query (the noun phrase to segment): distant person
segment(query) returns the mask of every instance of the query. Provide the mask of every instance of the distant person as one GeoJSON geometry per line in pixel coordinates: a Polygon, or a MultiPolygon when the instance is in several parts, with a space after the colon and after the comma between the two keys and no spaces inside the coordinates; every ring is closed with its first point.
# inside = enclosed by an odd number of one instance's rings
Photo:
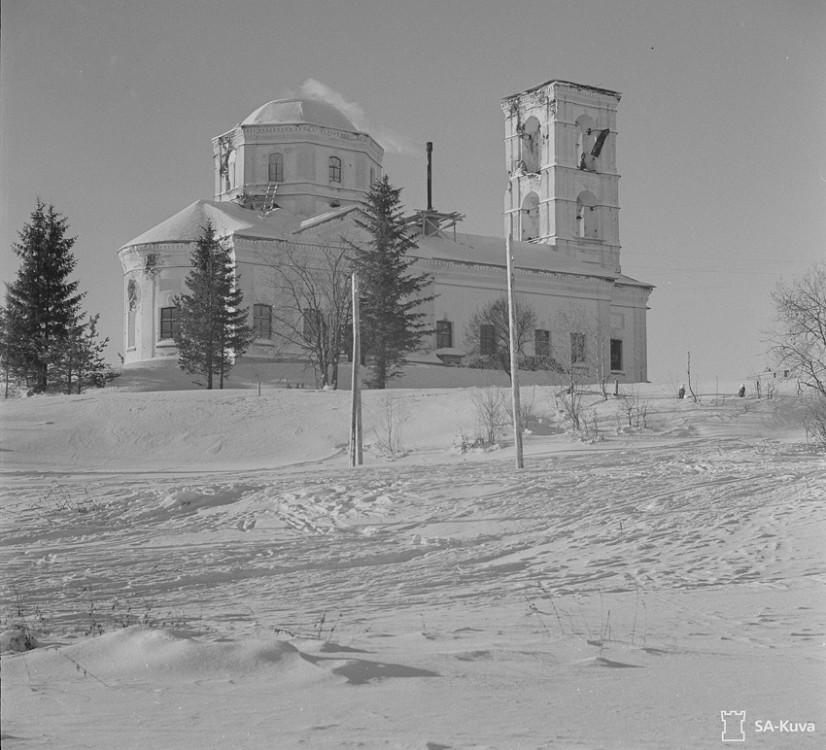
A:
{"type": "Polygon", "coordinates": [[[741,385],[738,392],[738,396],[742,398],[743,397],[744,397],[746,392],[746,388],[744,384],[741,384],[741,385]]]}
{"type": "Polygon", "coordinates": [[[684,385],[681,385],[678,391],[678,398],[680,399],[684,399],[685,397],[686,390],[684,385]]]}

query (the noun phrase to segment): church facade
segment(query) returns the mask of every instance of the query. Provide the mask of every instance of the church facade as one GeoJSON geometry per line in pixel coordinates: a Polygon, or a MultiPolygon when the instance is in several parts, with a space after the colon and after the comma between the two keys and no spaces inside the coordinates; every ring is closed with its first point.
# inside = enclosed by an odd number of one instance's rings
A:
{"type": "MultiPolygon", "coordinates": [[[[639,383],[647,379],[646,315],[651,286],[623,274],[620,259],[616,113],[621,94],[609,90],[554,80],[504,99],[506,188],[502,238],[460,233],[456,227],[462,216],[427,209],[410,215],[409,228],[417,243],[414,271],[430,277],[433,299],[422,307],[433,332],[418,355],[423,360],[460,362],[463,357],[493,355],[496,344],[489,330],[471,332],[469,321],[479,308],[504,296],[506,288],[506,235],[511,235],[516,296],[535,311],[536,325],[525,348],[527,355],[591,377],[639,383]]],[[[290,98],[265,104],[231,130],[213,139],[215,199],[200,200],[126,244],[119,252],[124,274],[124,362],[127,367],[177,362],[173,337],[177,321],[176,297],[183,293],[193,247],[208,221],[232,253],[256,338],[244,358],[267,360],[301,358],[302,352],[279,327],[289,294],[277,269],[280,257],[324,258],[346,240],[358,242],[362,234],[356,219],[372,183],[382,175],[383,148],[368,134],[357,130],[343,113],[323,101],[290,98]]]]}

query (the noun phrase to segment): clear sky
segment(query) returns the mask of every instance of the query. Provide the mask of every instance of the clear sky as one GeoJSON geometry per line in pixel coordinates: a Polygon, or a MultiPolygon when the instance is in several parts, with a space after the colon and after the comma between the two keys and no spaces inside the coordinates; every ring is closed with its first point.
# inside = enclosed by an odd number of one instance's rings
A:
{"type": "Polygon", "coordinates": [[[409,209],[426,207],[426,141],[434,141],[433,204],[438,210],[464,213],[463,231],[501,236],[505,171],[501,98],[555,78],[621,91],[617,146],[623,272],[655,285],[649,312],[649,377],[656,382],[683,381],[687,351],[692,351],[692,375],[709,385],[715,377],[741,379],[764,366],[765,332],[772,324],[770,293],[780,278],[791,279],[826,257],[826,4],[820,0],[498,0],[334,0],[7,0],[3,3],[1,59],[0,261],[3,281],[14,278],[18,261],[11,248],[39,196],[69,218],[86,308],[101,313],[101,329],[111,337],[110,355],[122,351],[122,271],[116,254],[121,245],[200,198],[213,198],[211,141],[267,101],[303,93],[328,98],[386,147],[385,170],[409,209]]]}

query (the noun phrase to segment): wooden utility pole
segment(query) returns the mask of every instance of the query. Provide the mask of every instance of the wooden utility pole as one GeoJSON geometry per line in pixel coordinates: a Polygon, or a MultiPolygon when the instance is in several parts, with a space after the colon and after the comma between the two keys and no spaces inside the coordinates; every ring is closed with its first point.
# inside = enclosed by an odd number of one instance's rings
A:
{"type": "Polygon", "coordinates": [[[508,233],[506,246],[507,260],[507,282],[509,317],[509,334],[513,421],[516,458],[516,469],[524,468],[523,455],[522,430],[522,419],[520,399],[518,365],[516,306],[514,288],[514,276],[512,246],[512,233],[508,233]]]}
{"type": "Polygon", "coordinates": [[[361,355],[360,346],[359,285],[357,275],[354,271],[352,278],[352,326],[353,349],[352,356],[352,394],[349,451],[349,464],[351,468],[363,464],[363,452],[362,429],[360,383],[360,363],[361,355]]]}

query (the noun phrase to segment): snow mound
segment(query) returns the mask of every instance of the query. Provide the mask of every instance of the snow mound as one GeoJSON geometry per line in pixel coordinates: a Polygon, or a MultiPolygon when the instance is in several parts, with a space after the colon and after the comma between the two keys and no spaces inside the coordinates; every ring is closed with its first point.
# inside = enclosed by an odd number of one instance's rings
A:
{"type": "Polygon", "coordinates": [[[163,629],[150,629],[135,626],[70,645],[39,650],[4,661],[3,667],[4,677],[13,680],[30,674],[42,678],[63,673],[72,669],[103,682],[126,680],[169,680],[182,681],[237,678],[264,671],[286,678],[315,677],[320,672],[292,644],[282,641],[234,643],[201,641],[183,634],[163,629]]]}

